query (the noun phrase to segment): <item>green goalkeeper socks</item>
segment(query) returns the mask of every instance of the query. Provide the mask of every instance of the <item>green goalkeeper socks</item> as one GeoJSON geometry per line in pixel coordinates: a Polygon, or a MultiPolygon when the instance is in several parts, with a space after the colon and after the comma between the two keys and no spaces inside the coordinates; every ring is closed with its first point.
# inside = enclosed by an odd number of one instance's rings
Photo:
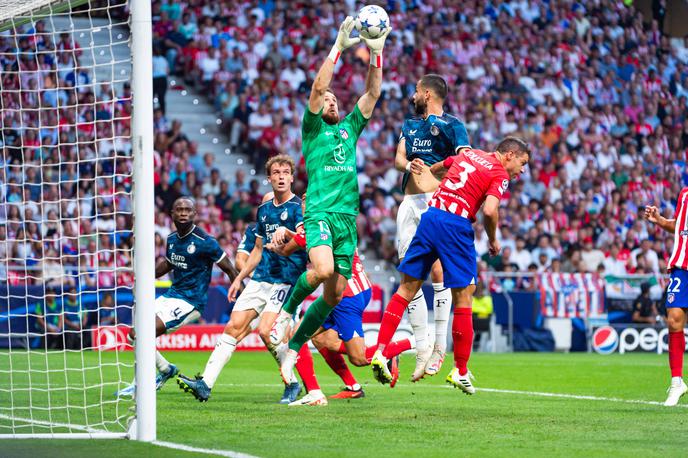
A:
{"type": "Polygon", "coordinates": [[[286,304],[284,305],[283,310],[292,315],[295,313],[298,307],[317,287],[312,287],[307,280],[307,271],[300,275],[286,304]]]}
{"type": "Polygon", "coordinates": [[[298,352],[306,341],[307,342],[319,328],[333,309],[334,308],[326,303],[322,296],[310,305],[310,306],[306,312],[297,330],[289,342],[289,348],[298,352]]]}

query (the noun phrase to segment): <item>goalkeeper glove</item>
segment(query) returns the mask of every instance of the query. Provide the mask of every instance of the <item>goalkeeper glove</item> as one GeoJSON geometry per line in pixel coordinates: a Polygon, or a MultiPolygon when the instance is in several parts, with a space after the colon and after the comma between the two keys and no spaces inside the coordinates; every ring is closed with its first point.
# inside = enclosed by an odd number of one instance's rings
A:
{"type": "Polygon", "coordinates": [[[328,57],[336,64],[342,52],[343,51],[348,48],[359,43],[361,39],[357,37],[352,39],[350,35],[354,27],[354,22],[353,17],[347,16],[346,18],[340,26],[336,40],[328,57]]]}
{"type": "Polygon", "coordinates": [[[385,41],[387,37],[392,31],[392,27],[389,27],[380,37],[373,39],[365,38],[361,38],[366,44],[370,51],[370,64],[378,68],[382,67],[382,53],[384,46],[385,41]]]}

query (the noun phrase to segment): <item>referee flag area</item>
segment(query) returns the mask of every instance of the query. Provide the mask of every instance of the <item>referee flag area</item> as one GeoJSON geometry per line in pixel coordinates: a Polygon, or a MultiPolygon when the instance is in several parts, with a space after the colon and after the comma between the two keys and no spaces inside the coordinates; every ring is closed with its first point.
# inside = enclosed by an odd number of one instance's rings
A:
{"type": "MultiPolygon", "coordinates": [[[[498,354],[475,353],[472,371],[477,379],[478,392],[471,398],[445,386],[444,378],[452,366],[447,361],[438,375],[415,384],[408,381],[415,357],[402,356],[400,383],[393,389],[375,383],[368,368],[353,368],[367,395],[364,399],[332,400],[327,407],[290,407],[277,404],[283,387],[270,356],[267,352],[243,352],[236,355],[232,366],[222,373],[208,403],[199,403],[169,382],[158,394],[158,440],[166,447],[129,441],[3,440],[2,456],[88,456],[129,457],[135,454],[150,456],[256,456],[260,457],[347,456],[444,456],[459,453],[469,456],[632,456],[668,456],[684,445],[685,412],[683,408],[668,409],[660,405],[666,395],[662,389],[667,356],[648,353],[615,354],[611,355],[542,353],[498,354]]],[[[204,352],[177,352],[170,354],[183,372],[190,375],[202,369],[207,358],[204,352]]],[[[316,354],[316,372],[326,395],[336,394],[341,388],[340,383],[316,354]]],[[[14,386],[20,389],[20,371],[15,371],[14,386]]],[[[18,353],[14,357],[15,370],[22,362],[18,353]]],[[[86,352],[83,358],[96,358],[97,353],[86,352]]],[[[56,410],[53,421],[64,414],[56,410]]],[[[32,402],[40,403],[38,391],[32,402]]],[[[134,354],[120,354],[121,359],[134,354]]],[[[122,374],[125,381],[132,374],[122,374]]],[[[0,405],[10,400],[0,398],[0,405]]]]}

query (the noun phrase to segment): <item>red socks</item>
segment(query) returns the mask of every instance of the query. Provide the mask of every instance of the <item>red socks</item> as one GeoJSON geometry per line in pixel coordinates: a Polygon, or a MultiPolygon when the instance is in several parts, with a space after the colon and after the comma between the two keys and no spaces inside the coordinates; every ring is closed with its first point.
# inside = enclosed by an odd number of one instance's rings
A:
{"type": "Polygon", "coordinates": [[[392,358],[412,348],[411,343],[409,339],[405,339],[401,340],[392,342],[384,348],[383,354],[387,359],[392,358]]]}
{"type": "Polygon", "coordinates": [[[669,363],[672,377],[682,377],[683,363],[685,344],[685,337],[684,332],[683,330],[669,333],[668,345],[669,363]]]}
{"type": "Polygon", "coordinates": [[[452,328],[452,333],[454,345],[454,353],[455,365],[459,370],[460,375],[465,375],[467,371],[467,363],[469,359],[472,348],[474,336],[472,318],[472,308],[460,308],[456,307],[454,311],[454,316],[452,328]]]}
{"type": "Polygon", "coordinates": [[[352,387],[357,384],[357,382],[347,365],[342,355],[325,348],[321,348],[319,351],[331,369],[341,378],[345,385],[352,387]]]}
{"type": "Polygon", "coordinates": [[[401,321],[404,313],[410,301],[407,300],[398,294],[394,294],[391,299],[386,308],[383,317],[380,327],[377,343],[383,350],[389,344],[401,321]]]}
{"type": "Polygon", "coordinates": [[[308,392],[309,391],[320,389],[314,370],[314,363],[308,344],[304,344],[298,353],[297,361],[295,366],[308,392]]]}

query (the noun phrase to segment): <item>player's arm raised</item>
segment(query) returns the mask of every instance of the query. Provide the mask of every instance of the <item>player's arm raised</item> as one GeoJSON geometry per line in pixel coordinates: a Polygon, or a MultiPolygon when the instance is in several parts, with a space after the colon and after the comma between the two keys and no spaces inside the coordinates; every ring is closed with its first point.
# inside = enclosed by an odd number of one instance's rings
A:
{"type": "Polygon", "coordinates": [[[646,206],[644,212],[644,216],[649,222],[654,224],[658,226],[667,232],[674,233],[675,229],[676,219],[667,219],[662,216],[657,208],[653,206],[646,206]]]}
{"type": "Polygon", "coordinates": [[[492,256],[496,256],[500,250],[500,246],[496,236],[496,231],[498,226],[499,210],[499,198],[493,195],[487,195],[483,208],[484,222],[485,229],[488,236],[489,246],[489,254],[492,256]]]}
{"type": "Polygon", "coordinates": [[[384,34],[377,38],[373,39],[362,38],[368,47],[370,52],[370,63],[368,73],[366,79],[366,90],[357,103],[358,107],[362,114],[366,119],[370,118],[377,102],[381,94],[382,70],[382,53],[385,41],[392,29],[390,26],[384,34]]]}
{"type": "Polygon", "coordinates": [[[257,235],[254,247],[249,256],[242,270],[237,275],[229,289],[227,297],[230,302],[235,302],[237,294],[241,289],[243,280],[248,277],[259,264],[262,257],[263,249],[263,238],[257,235]]]}
{"type": "Polygon", "coordinates": [[[158,278],[166,274],[172,270],[173,269],[173,265],[165,258],[160,258],[156,264],[155,269],[155,277],[158,278]]]}
{"type": "Polygon", "coordinates": [[[360,38],[351,38],[350,35],[354,27],[354,19],[350,16],[347,17],[340,26],[336,40],[328,57],[320,68],[313,83],[309,99],[309,103],[308,107],[311,113],[319,113],[323,107],[325,93],[330,85],[334,71],[334,67],[342,53],[346,49],[360,42],[360,38]]]}

